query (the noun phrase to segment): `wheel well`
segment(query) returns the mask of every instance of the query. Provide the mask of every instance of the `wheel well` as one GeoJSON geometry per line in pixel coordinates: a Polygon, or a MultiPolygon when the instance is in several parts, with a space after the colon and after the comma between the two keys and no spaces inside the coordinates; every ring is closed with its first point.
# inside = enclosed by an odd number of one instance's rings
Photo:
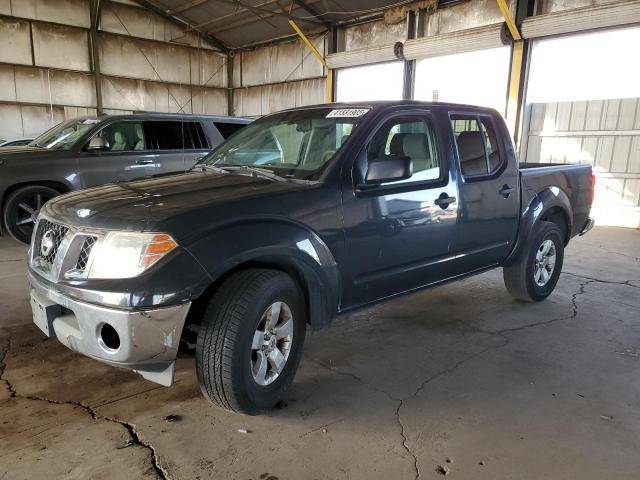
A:
{"type": "Polygon", "coordinates": [[[53,189],[57,191],[61,194],[69,192],[70,190],[65,184],[60,182],[43,180],[44,181],[33,181],[14,184],[7,188],[2,199],[2,206],[7,198],[12,192],[22,187],[29,186],[44,186],[53,189]]]}
{"type": "MultiPolygon", "coordinates": [[[[4,213],[4,207],[6,200],[11,193],[18,189],[22,187],[29,186],[44,186],[53,189],[57,191],[61,194],[70,192],[70,189],[64,183],[53,181],[45,180],[40,181],[32,181],[19,183],[12,185],[6,189],[3,196],[0,200],[0,213],[4,213]]],[[[4,227],[4,223],[0,220],[0,232],[2,232],[4,227]]]]}
{"type": "Polygon", "coordinates": [[[540,219],[544,221],[555,223],[560,229],[563,235],[565,246],[568,242],[570,237],[569,224],[570,226],[569,220],[566,213],[562,208],[558,207],[553,207],[543,214],[540,219]]]}
{"type": "MultiPolygon", "coordinates": [[[[328,323],[331,318],[331,313],[321,311],[323,306],[317,298],[318,292],[322,287],[316,287],[302,267],[292,263],[290,259],[275,257],[271,257],[248,261],[239,265],[219,276],[199,297],[192,301],[192,305],[185,322],[185,326],[192,325],[198,325],[201,321],[208,303],[216,290],[232,275],[240,271],[252,268],[266,268],[281,271],[291,276],[301,290],[304,297],[307,314],[307,322],[313,330],[320,328],[328,323]],[[315,295],[311,292],[317,291],[315,295]]],[[[329,305],[328,301],[323,301],[325,308],[329,305]]],[[[185,328],[186,334],[190,329],[185,328]]]]}

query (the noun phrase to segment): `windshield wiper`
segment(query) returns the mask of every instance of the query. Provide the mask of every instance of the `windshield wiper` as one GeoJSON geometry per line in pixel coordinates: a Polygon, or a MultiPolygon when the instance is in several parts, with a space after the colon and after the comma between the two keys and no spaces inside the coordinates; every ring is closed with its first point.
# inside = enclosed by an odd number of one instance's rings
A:
{"type": "Polygon", "coordinates": [[[226,171],[233,171],[241,173],[249,173],[254,176],[258,176],[269,179],[282,182],[288,182],[292,180],[278,175],[268,169],[261,168],[253,166],[248,166],[244,165],[242,166],[225,166],[226,171]]]}
{"type": "Polygon", "coordinates": [[[203,163],[198,163],[192,167],[192,170],[199,169],[202,171],[208,170],[220,173],[230,173],[225,169],[214,165],[203,163]]]}

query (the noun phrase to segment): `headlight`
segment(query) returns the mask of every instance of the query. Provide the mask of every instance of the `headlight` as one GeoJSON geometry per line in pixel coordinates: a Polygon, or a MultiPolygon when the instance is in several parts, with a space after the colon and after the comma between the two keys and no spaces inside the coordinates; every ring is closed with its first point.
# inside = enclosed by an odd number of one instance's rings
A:
{"type": "Polygon", "coordinates": [[[129,278],[137,276],[153,265],[165,255],[178,246],[170,235],[154,233],[139,233],[111,232],[96,243],[91,252],[89,262],[90,266],[88,278],[98,279],[106,279],[129,278]]]}

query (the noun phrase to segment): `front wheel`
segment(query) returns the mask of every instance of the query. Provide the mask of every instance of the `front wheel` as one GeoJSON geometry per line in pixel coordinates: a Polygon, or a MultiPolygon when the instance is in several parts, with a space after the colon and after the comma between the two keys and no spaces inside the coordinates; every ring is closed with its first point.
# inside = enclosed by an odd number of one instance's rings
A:
{"type": "Polygon", "coordinates": [[[503,272],[504,283],[510,294],[517,299],[528,301],[541,301],[551,294],[557,284],[563,263],[564,245],[561,229],[553,222],[540,221],[534,228],[532,236],[523,248],[518,257],[512,264],[504,267],[503,272]]]}
{"type": "Polygon", "coordinates": [[[196,369],[201,390],[208,399],[224,409],[249,414],[255,414],[274,406],[283,399],[295,375],[301,356],[304,342],[306,322],[303,296],[290,276],[280,271],[264,269],[248,269],[231,275],[219,288],[213,296],[204,314],[196,346],[196,369]]]}
{"type": "Polygon", "coordinates": [[[7,198],[4,207],[4,222],[7,232],[15,239],[20,242],[28,244],[30,241],[34,226],[35,218],[38,212],[44,203],[58,195],[59,192],[51,188],[40,185],[28,185],[17,189],[10,194],[7,198]]]}

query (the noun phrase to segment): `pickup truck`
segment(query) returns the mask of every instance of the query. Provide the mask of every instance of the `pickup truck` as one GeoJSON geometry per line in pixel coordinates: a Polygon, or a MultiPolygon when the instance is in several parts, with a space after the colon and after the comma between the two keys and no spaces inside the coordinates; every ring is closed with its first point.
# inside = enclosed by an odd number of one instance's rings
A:
{"type": "Polygon", "coordinates": [[[519,164],[505,123],[496,111],[472,106],[402,101],[359,104],[332,104],[293,109],[265,116],[231,136],[186,174],[103,186],[59,196],[45,204],[38,216],[29,256],[29,277],[34,321],[44,333],[76,351],[112,365],[132,369],[148,379],[167,386],[172,383],[179,341],[194,335],[197,376],[203,395],[222,408],[252,414],[268,409],[283,399],[300,362],[306,330],[326,327],[337,314],[502,266],[507,289],[517,300],[541,301],[553,292],[562,268],[564,249],[573,236],[587,232],[594,224],[589,216],[594,184],[590,165],[519,164]]]}

